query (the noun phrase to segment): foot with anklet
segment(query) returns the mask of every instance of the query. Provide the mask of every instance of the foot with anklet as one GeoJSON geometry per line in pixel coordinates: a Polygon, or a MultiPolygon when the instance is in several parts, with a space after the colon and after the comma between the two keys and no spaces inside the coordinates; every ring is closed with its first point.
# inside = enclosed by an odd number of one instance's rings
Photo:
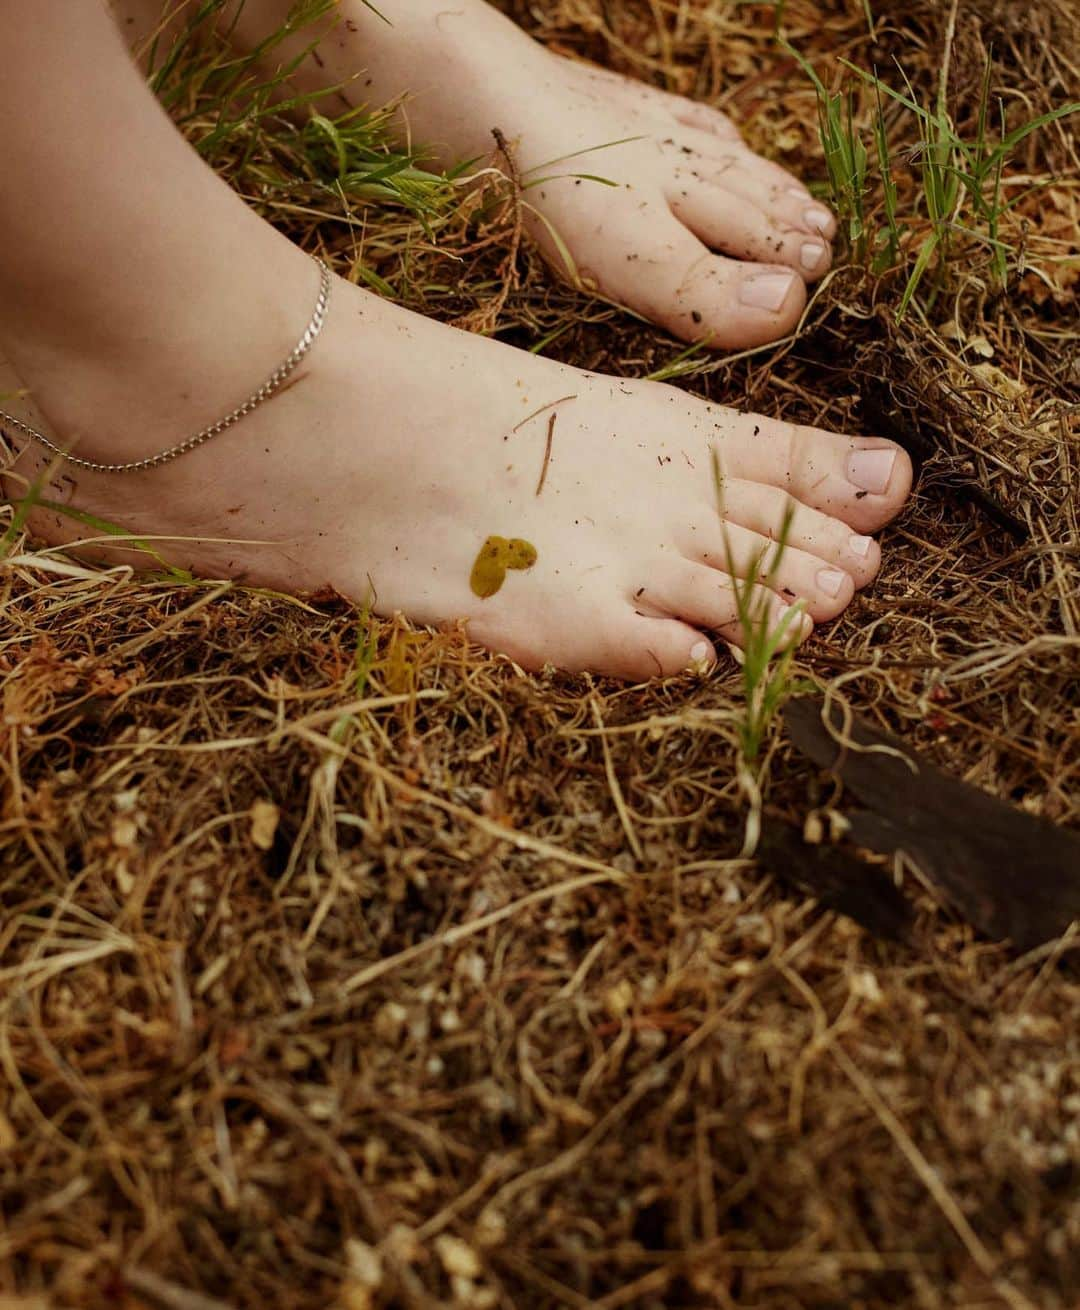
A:
{"type": "MultiPolygon", "coordinates": [[[[798,639],[840,612],[878,569],[880,555],[871,534],[897,512],[910,487],[911,467],[902,450],[883,439],[850,437],[709,405],[671,387],[599,377],[419,317],[335,278],[325,325],[286,385],[219,434],[161,466],[120,474],[51,461],[44,447],[0,423],[21,453],[4,479],[10,496],[45,477],[50,495],[151,540],[166,559],[199,573],[300,593],[325,588],[426,625],[466,621],[470,637],[530,668],[552,665],[638,679],[711,662],[714,637],[738,643],[741,635],[732,571],[760,573],[757,599],[776,625],[787,622],[798,639]],[[712,473],[714,456],[723,474],[723,519],[718,513],[712,473]],[[787,545],[775,569],[773,540],[787,522],[787,545]]],[[[91,5],[71,12],[71,41],[56,43],[46,25],[22,11],[3,18],[14,74],[0,88],[0,109],[16,126],[6,163],[11,199],[0,210],[0,393],[26,392],[13,416],[92,464],[135,462],[215,424],[285,360],[312,315],[321,282],[317,265],[250,211],[188,148],[150,95],[103,13],[91,5]],[[116,124],[123,124],[126,150],[112,147],[116,124]]],[[[65,515],[38,509],[31,524],[44,539],[60,543],[86,533],[65,515]]]]}

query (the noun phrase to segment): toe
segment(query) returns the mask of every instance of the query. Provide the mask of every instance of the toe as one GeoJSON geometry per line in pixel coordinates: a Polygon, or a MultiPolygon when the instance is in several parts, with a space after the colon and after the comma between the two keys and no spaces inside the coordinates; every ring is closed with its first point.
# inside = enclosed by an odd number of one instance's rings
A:
{"type": "Polygon", "coordinates": [[[786,490],[798,501],[843,521],[857,533],[872,532],[895,516],[910,492],[913,468],[905,451],[893,442],[877,438],[854,438],[754,415],[741,415],[717,422],[717,450],[723,476],[765,483],[786,490]]]}
{"type": "Polygon", "coordinates": [[[754,204],[780,226],[803,232],[809,237],[831,241],[837,230],[836,218],[794,177],[779,166],[753,153],[742,142],[730,143],[700,132],[684,129],[671,138],[661,140],[660,147],[672,166],[704,182],[716,184],[754,204]]]}
{"type": "Polygon", "coordinates": [[[705,671],[717,662],[715,647],[702,631],[675,619],[628,611],[628,618],[617,630],[618,642],[612,643],[613,653],[611,667],[600,671],[631,680],[644,680],[659,676],[669,676],[691,671],[705,671]]]}
{"type": "Polygon", "coordinates": [[[678,168],[668,198],[672,210],[680,220],[708,245],[740,259],[784,264],[797,271],[804,280],[813,281],[823,276],[831,264],[831,247],[821,237],[799,228],[761,207],[752,199],[729,188],[722,182],[703,180],[694,173],[678,168]]]}
{"type": "Polygon", "coordinates": [[[507,656],[526,670],[537,671],[550,663],[569,673],[587,672],[635,681],[705,669],[717,661],[714,647],[704,632],[676,618],[665,608],[610,595],[585,611],[569,614],[562,605],[538,605],[525,612],[508,607],[499,615],[476,615],[467,622],[470,641],[507,656]]]}
{"type": "Polygon", "coordinates": [[[795,224],[830,241],[836,236],[838,225],[835,214],[814,197],[803,183],[780,165],[759,155],[745,147],[740,159],[743,174],[752,179],[759,193],[771,197],[770,213],[773,205],[795,224]]]}
{"type": "Polygon", "coordinates": [[[753,630],[762,628],[771,635],[781,635],[794,642],[803,641],[813,628],[810,617],[770,588],[763,585],[740,581],[737,586],[733,578],[717,569],[687,561],[657,569],[650,580],[635,591],[635,603],[683,620],[704,630],[717,633],[726,641],[744,647],[753,630]]]}
{"type": "MultiPolygon", "coordinates": [[[[774,541],[783,540],[787,545],[843,570],[850,575],[856,588],[868,586],[880,568],[881,552],[877,542],[870,536],[855,532],[842,520],[800,503],[784,490],[766,484],[730,478],[724,482],[722,513],[725,520],[774,541]]],[[[696,527],[695,540],[705,540],[711,524],[707,520],[696,527]]]]}
{"type": "Polygon", "coordinates": [[[702,527],[693,534],[693,550],[688,552],[696,561],[742,581],[753,579],[772,590],[789,604],[801,599],[815,623],[832,619],[850,603],[856,589],[852,576],[834,562],[799,548],[786,539],[780,542],[726,520],[702,527]]]}
{"type": "Polygon", "coordinates": [[[636,199],[629,191],[610,207],[604,223],[590,234],[588,244],[578,243],[580,271],[594,278],[603,293],[663,326],[686,341],[701,341],[719,349],[749,349],[780,338],[795,328],[806,301],[805,282],[785,265],[744,263],[713,254],[674,215],[661,197],[636,199]]]}

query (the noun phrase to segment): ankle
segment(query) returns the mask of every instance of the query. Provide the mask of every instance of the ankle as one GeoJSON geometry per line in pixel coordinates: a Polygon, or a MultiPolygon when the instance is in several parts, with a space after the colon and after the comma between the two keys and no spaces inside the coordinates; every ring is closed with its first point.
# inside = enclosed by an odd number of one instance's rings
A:
{"type": "Polygon", "coordinates": [[[68,302],[69,314],[57,323],[38,313],[30,330],[15,337],[7,311],[0,327],[0,344],[50,427],[82,457],[109,464],[143,458],[186,439],[223,416],[250,397],[285,360],[310,321],[320,282],[315,263],[282,238],[272,263],[239,264],[214,252],[213,266],[183,285],[175,279],[171,295],[146,295],[122,321],[107,321],[96,331],[90,306],[68,302]]]}

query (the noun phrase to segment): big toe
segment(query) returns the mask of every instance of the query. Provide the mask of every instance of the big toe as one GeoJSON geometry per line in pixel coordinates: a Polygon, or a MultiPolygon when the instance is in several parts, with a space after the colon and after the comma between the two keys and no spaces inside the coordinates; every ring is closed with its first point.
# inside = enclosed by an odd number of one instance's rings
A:
{"type": "Polygon", "coordinates": [[[896,516],[911,490],[913,472],[910,458],[900,445],[885,439],[852,437],[756,415],[742,415],[717,422],[718,436],[716,447],[723,471],[733,477],[784,488],[794,499],[841,520],[859,532],[872,532],[896,516]]]}

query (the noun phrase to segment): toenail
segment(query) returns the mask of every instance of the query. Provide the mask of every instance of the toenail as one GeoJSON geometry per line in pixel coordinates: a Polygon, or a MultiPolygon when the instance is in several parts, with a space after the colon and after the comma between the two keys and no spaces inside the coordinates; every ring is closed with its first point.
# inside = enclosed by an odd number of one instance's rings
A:
{"type": "Polygon", "coordinates": [[[691,667],[695,668],[710,667],[715,661],[715,652],[712,646],[706,641],[700,641],[691,648],[690,655],[691,667]]]}
{"type": "Polygon", "coordinates": [[[818,206],[812,206],[804,210],[804,221],[808,227],[823,234],[827,231],[831,222],[831,216],[828,210],[818,206]]]}
{"type": "Polygon", "coordinates": [[[849,539],[848,545],[850,552],[861,558],[866,558],[868,555],[873,542],[873,538],[868,536],[853,534],[849,539]]]}
{"type": "Polygon", "coordinates": [[[800,255],[800,262],[804,268],[810,270],[818,266],[824,254],[824,246],[817,242],[807,242],[802,245],[800,255]]]}
{"type": "Polygon", "coordinates": [[[887,489],[895,463],[897,453],[895,449],[882,448],[857,450],[851,452],[848,456],[846,470],[849,481],[865,491],[875,494],[881,494],[887,489]]]}
{"type": "Polygon", "coordinates": [[[783,603],[777,608],[776,615],[777,631],[781,631],[787,636],[792,639],[800,640],[807,635],[812,625],[810,618],[802,608],[800,603],[798,609],[795,605],[783,603]]]}
{"type": "Polygon", "coordinates": [[[816,580],[819,588],[829,596],[835,598],[839,593],[847,575],[841,570],[829,568],[818,571],[816,580]]]}
{"type": "Polygon", "coordinates": [[[781,308],[795,280],[794,275],[789,273],[770,272],[743,277],[738,296],[742,304],[775,312],[781,308]]]}

